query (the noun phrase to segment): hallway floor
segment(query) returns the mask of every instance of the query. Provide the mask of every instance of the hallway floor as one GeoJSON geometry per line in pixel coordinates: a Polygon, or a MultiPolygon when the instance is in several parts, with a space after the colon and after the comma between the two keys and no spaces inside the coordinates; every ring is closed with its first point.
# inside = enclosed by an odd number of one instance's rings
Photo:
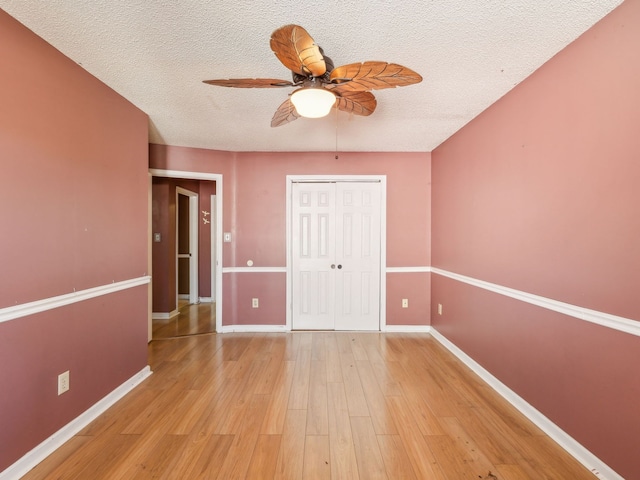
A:
{"type": "Polygon", "coordinates": [[[209,333],[215,332],[216,324],[216,318],[215,303],[187,304],[189,303],[180,299],[179,304],[179,315],[175,316],[170,319],[154,319],[152,322],[152,339],[154,340],[209,333]]]}

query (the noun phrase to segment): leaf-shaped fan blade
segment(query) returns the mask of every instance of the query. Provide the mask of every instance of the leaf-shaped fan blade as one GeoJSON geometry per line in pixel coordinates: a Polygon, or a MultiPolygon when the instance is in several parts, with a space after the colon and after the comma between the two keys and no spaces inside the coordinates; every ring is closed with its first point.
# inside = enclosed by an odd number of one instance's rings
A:
{"type": "Polygon", "coordinates": [[[318,46],[313,39],[303,27],[296,25],[286,25],[273,32],[270,43],[271,48],[277,57],[286,67],[294,72],[307,76],[322,76],[326,71],[326,64],[318,46]]]}
{"type": "Polygon", "coordinates": [[[292,82],[286,80],[272,79],[218,79],[216,80],[207,80],[202,83],[219,86],[241,88],[273,88],[293,86],[292,82]]]}
{"type": "Polygon", "coordinates": [[[377,105],[377,102],[373,94],[368,92],[351,91],[353,92],[346,92],[338,96],[337,97],[336,106],[339,110],[358,115],[365,116],[371,115],[374,111],[377,105]]]}
{"type": "Polygon", "coordinates": [[[401,65],[390,63],[374,61],[351,64],[335,68],[331,73],[330,78],[331,82],[338,85],[341,91],[363,91],[377,89],[391,88],[419,83],[423,79],[420,75],[408,68],[401,65]]]}
{"type": "Polygon", "coordinates": [[[290,99],[288,99],[280,105],[274,115],[271,122],[271,127],[277,127],[291,122],[295,120],[300,117],[290,99]]]}

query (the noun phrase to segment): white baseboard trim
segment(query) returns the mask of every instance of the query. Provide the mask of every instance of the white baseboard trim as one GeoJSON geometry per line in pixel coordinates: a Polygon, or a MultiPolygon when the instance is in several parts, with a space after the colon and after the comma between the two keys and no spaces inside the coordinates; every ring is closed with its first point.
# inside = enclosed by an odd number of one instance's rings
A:
{"type": "Polygon", "coordinates": [[[285,333],[291,331],[284,325],[227,325],[222,327],[222,331],[217,333],[285,333]]]}
{"type": "MultiPolygon", "coordinates": [[[[222,329],[219,333],[282,333],[293,332],[285,325],[227,325],[222,327],[222,329]]],[[[431,326],[419,325],[388,325],[382,327],[381,331],[383,332],[396,333],[429,333],[431,330],[431,326]]],[[[367,332],[366,330],[361,332],[367,332]]]]}
{"type": "Polygon", "coordinates": [[[395,332],[404,333],[427,333],[431,332],[431,326],[427,325],[387,325],[382,327],[382,332],[395,333],[395,332]]]}
{"type": "Polygon", "coordinates": [[[77,291],[70,293],[0,309],[0,323],[31,315],[56,308],[68,305],[93,298],[142,285],[148,284],[151,279],[150,275],[131,279],[91,288],[77,291]]]}
{"type": "Polygon", "coordinates": [[[152,319],[155,320],[168,320],[178,315],[179,315],[179,310],[177,309],[170,312],[153,312],[152,315],[152,319]]]}
{"type": "Polygon", "coordinates": [[[202,303],[214,303],[212,297],[199,297],[199,302],[202,303]]]}
{"type": "Polygon", "coordinates": [[[498,379],[435,329],[431,328],[431,335],[487,383],[491,387],[536,425],[578,461],[588,469],[598,478],[606,480],[624,480],[622,477],[559,427],[498,379]]]}
{"type": "Polygon", "coordinates": [[[0,480],[14,480],[20,478],[75,435],[144,380],[152,374],[149,366],[147,366],[84,412],[26,454],[9,467],[0,473],[0,480]]]}
{"type": "Polygon", "coordinates": [[[640,321],[585,308],[518,290],[484,281],[432,267],[431,268],[432,273],[509,297],[579,319],[634,335],[640,336],[640,321]]]}

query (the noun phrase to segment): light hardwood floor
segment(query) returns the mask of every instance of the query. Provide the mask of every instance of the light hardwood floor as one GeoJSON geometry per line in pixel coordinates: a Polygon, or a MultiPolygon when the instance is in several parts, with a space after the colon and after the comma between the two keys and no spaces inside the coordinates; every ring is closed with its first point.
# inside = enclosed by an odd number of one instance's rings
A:
{"type": "Polygon", "coordinates": [[[169,319],[154,319],[152,323],[152,337],[154,340],[178,337],[181,336],[202,334],[215,332],[216,320],[215,303],[188,304],[188,302],[180,300],[178,305],[179,307],[179,314],[169,319]]]}
{"type": "Polygon", "coordinates": [[[25,479],[285,479],[449,479],[453,480],[578,479],[595,478],[427,334],[298,332],[283,334],[212,334],[153,341],[148,348],[153,375],[33,470],[25,479]]]}

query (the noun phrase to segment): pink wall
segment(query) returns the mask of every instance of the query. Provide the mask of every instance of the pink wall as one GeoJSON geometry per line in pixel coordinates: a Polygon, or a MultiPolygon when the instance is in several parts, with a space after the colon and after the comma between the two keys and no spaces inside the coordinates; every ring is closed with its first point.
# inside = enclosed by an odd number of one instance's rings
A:
{"type": "Polygon", "coordinates": [[[409,325],[413,326],[428,325],[430,314],[430,306],[431,274],[423,272],[395,273],[388,273],[386,277],[387,300],[386,311],[388,325],[409,325]],[[402,299],[407,299],[409,304],[409,308],[402,308],[402,299]]]}
{"type": "Polygon", "coordinates": [[[0,378],[3,385],[11,385],[0,392],[0,472],[47,438],[63,427],[145,367],[147,363],[147,289],[145,285],[0,324],[0,378]],[[57,397],[57,375],[70,370],[70,390],[57,397]]]}
{"type": "MultiPolygon", "coordinates": [[[[632,319],[640,319],[640,302],[636,299],[640,277],[640,188],[639,136],[637,130],[640,123],[640,3],[629,0],[433,152],[433,266],[445,270],[587,308],[632,319]]],[[[640,392],[640,341],[637,337],[568,317],[434,275],[432,279],[432,305],[443,304],[444,316],[438,316],[433,307],[432,324],[443,334],[627,479],[640,477],[640,464],[635,453],[640,421],[637,399],[640,392]]]]}
{"type": "Polygon", "coordinates": [[[223,304],[225,314],[236,320],[236,325],[284,325],[286,321],[286,275],[278,272],[256,273],[225,273],[223,280],[223,304]],[[259,298],[259,309],[252,308],[252,298],[259,298]]]}
{"type": "MultiPolygon", "coordinates": [[[[0,194],[0,264],[2,268],[0,291],[0,309],[145,276],[147,272],[148,121],[146,115],[0,10],[0,150],[3,184],[0,194]]],[[[147,286],[141,286],[0,323],[0,384],[11,388],[0,388],[0,472],[146,366],[147,330],[147,286]],[[71,391],[57,397],[57,374],[70,369],[71,391]]]]}
{"type": "Polygon", "coordinates": [[[172,230],[170,218],[175,218],[175,186],[171,194],[170,181],[154,178],[152,186],[152,234],[160,234],[161,242],[152,242],[152,312],[157,313],[169,313],[176,309],[175,272],[175,224],[172,230]],[[173,209],[169,207],[173,204],[173,209]]]}
{"type": "MultiPolygon", "coordinates": [[[[387,175],[387,267],[426,267],[430,261],[430,177],[430,155],[426,153],[340,153],[337,160],[334,153],[278,153],[254,152],[232,153],[180,147],[150,146],[150,168],[223,174],[224,197],[223,230],[232,233],[233,242],[223,244],[223,267],[246,267],[248,260],[253,260],[253,267],[286,267],[286,175],[387,175]]],[[[223,325],[244,324],[285,324],[285,273],[274,273],[279,278],[268,284],[266,273],[244,272],[224,275],[223,325]],[[245,283],[253,286],[250,298],[257,297],[261,299],[260,316],[253,310],[246,311],[246,300],[239,300],[246,293],[240,286],[245,283]],[[262,310],[262,298],[272,296],[279,301],[269,300],[272,310],[262,310]]],[[[429,273],[389,273],[387,297],[387,325],[429,325],[429,273]],[[400,311],[396,308],[409,293],[413,295],[410,299],[410,308],[400,311]],[[420,280],[409,289],[399,279],[404,277],[420,280]]]]}

